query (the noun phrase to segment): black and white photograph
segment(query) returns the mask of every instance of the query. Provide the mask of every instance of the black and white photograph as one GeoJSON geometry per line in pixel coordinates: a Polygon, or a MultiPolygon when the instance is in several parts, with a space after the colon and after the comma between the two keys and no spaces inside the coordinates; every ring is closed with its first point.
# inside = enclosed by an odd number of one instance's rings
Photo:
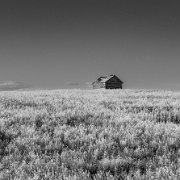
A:
{"type": "Polygon", "coordinates": [[[0,0],[0,180],[180,180],[180,47],[180,2],[172,0],[58,0],[0,0]]]}

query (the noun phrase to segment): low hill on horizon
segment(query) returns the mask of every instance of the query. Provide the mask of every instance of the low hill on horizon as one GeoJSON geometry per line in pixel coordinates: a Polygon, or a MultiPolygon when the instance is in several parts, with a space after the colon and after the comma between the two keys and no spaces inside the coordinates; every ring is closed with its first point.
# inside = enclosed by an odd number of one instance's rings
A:
{"type": "Polygon", "coordinates": [[[6,82],[0,83],[0,91],[11,91],[16,90],[27,89],[31,88],[31,86],[25,83],[21,82],[8,81],[6,82]]]}

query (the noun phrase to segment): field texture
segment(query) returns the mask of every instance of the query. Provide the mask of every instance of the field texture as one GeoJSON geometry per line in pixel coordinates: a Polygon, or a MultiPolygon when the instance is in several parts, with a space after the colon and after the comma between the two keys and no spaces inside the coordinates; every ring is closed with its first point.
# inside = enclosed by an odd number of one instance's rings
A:
{"type": "Polygon", "coordinates": [[[53,91],[8,92],[0,92],[0,180],[72,180],[85,180],[89,179],[104,180],[119,180],[123,179],[127,180],[154,179],[180,180],[180,93],[167,91],[139,90],[55,90],[53,91]]]}

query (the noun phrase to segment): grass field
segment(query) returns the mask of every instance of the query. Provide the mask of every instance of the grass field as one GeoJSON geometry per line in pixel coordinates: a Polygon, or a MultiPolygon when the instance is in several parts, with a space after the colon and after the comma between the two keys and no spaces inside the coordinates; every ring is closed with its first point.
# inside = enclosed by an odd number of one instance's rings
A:
{"type": "Polygon", "coordinates": [[[88,179],[105,180],[119,180],[123,179],[128,180],[153,179],[180,180],[180,93],[168,91],[144,90],[52,90],[54,91],[0,92],[0,180],[61,180],[84,180],[88,179]]]}

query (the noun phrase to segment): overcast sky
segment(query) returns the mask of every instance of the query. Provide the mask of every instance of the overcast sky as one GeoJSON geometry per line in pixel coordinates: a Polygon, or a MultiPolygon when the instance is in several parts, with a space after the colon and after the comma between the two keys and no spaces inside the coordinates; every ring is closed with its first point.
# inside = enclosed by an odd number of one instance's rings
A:
{"type": "Polygon", "coordinates": [[[125,88],[143,88],[180,89],[180,6],[178,1],[142,0],[72,0],[1,0],[0,5],[0,82],[13,81],[24,82],[32,85],[36,87],[51,88],[81,88],[87,86],[88,82],[94,81],[98,76],[112,74],[116,74],[121,80],[125,82],[125,88]]]}

